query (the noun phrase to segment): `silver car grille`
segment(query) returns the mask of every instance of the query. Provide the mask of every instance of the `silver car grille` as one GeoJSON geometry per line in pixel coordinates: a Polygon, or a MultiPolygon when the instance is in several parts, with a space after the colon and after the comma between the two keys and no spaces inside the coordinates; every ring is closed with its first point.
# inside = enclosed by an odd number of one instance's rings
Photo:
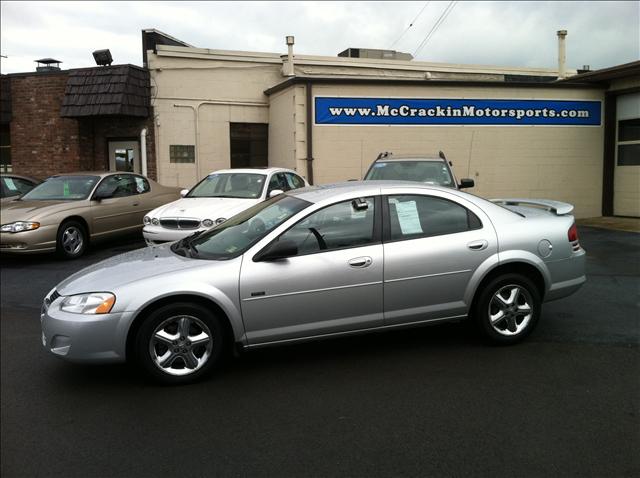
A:
{"type": "Polygon", "coordinates": [[[194,218],[160,218],[160,225],[165,228],[170,229],[178,229],[182,230],[197,229],[200,225],[201,220],[194,218]]]}

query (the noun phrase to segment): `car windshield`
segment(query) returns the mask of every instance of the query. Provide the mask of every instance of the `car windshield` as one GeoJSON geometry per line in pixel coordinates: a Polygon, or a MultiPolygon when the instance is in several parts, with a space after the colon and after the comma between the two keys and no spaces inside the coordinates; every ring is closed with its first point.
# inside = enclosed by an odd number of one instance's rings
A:
{"type": "Polygon", "coordinates": [[[20,200],[80,200],[87,199],[100,178],[97,176],[75,176],[58,176],[50,177],[27,193],[20,200]]]}
{"type": "Polygon", "coordinates": [[[279,195],[257,204],[204,233],[193,235],[175,243],[171,247],[175,253],[196,258],[222,260],[234,258],[240,255],[278,226],[297,213],[309,206],[309,202],[288,195],[279,195]]]}
{"type": "Polygon", "coordinates": [[[369,171],[364,179],[367,180],[400,180],[413,181],[450,187],[454,187],[454,181],[446,165],[443,161],[388,161],[375,163],[369,171]]]}
{"type": "Polygon", "coordinates": [[[255,199],[261,197],[265,182],[266,176],[262,174],[248,173],[215,173],[208,176],[190,190],[185,197],[190,198],[213,197],[242,198],[255,199]]]}

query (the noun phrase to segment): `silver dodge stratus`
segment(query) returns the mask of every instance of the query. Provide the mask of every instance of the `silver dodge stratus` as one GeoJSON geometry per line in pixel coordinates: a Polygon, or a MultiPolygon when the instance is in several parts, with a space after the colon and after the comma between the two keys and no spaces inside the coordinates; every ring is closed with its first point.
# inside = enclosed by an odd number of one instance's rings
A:
{"type": "Polygon", "coordinates": [[[80,362],[112,362],[135,360],[152,376],[167,383],[189,382],[207,374],[234,344],[246,349],[269,345],[471,318],[490,341],[509,345],[524,338],[533,330],[540,316],[542,303],[571,295],[585,282],[585,251],[580,247],[571,205],[548,200],[508,199],[490,201],[456,190],[407,182],[367,181],[293,190],[258,204],[214,228],[170,244],[149,247],[117,256],[78,272],[56,286],[45,298],[41,316],[43,346],[57,357],[80,362]]]}

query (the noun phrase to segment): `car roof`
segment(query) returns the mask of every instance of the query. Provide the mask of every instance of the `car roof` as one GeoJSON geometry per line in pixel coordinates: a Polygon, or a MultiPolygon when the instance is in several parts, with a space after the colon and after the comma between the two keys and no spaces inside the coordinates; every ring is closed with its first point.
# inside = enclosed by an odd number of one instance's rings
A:
{"type": "Polygon", "coordinates": [[[23,179],[34,182],[38,183],[42,181],[33,177],[31,177],[23,175],[11,173],[0,173],[0,177],[5,177],[23,179]]]}
{"type": "Polygon", "coordinates": [[[221,174],[236,173],[259,174],[269,174],[275,172],[290,172],[299,175],[296,171],[289,169],[285,168],[269,167],[258,167],[256,168],[239,168],[223,169],[210,172],[209,175],[214,174],[221,174]]]}
{"type": "Polygon", "coordinates": [[[440,157],[436,154],[430,154],[412,155],[409,154],[405,155],[392,155],[378,159],[376,162],[381,162],[401,160],[406,161],[437,161],[442,162],[447,160],[440,157]]]}
{"type": "MultiPolygon", "coordinates": [[[[391,188],[398,187],[418,189],[443,191],[449,193],[460,194],[460,191],[455,190],[451,188],[410,181],[372,180],[370,181],[352,181],[315,186],[297,189],[288,191],[286,194],[298,197],[304,200],[315,203],[323,201],[342,194],[360,193],[364,196],[369,195],[379,195],[382,188],[386,189],[391,188]]],[[[461,193],[465,195],[470,195],[467,193],[461,193]]]]}
{"type": "Polygon", "coordinates": [[[95,176],[104,177],[115,174],[132,174],[142,176],[138,173],[125,171],[78,171],[76,172],[64,173],[60,173],[49,176],[52,177],[75,176],[95,176]]]}

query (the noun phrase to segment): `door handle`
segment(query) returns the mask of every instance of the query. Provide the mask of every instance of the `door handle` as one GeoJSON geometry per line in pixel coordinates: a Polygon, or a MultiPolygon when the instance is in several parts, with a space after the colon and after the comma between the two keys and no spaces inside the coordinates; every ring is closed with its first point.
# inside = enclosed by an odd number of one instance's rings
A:
{"type": "Polygon", "coordinates": [[[484,240],[478,240],[467,243],[467,246],[470,250],[479,251],[486,249],[488,246],[488,241],[484,240]]]}
{"type": "Polygon", "coordinates": [[[354,258],[348,261],[348,263],[351,267],[356,268],[363,268],[367,267],[372,264],[372,258],[368,256],[362,256],[364,257],[360,257],[354,258]]]}
{"type": "Polygon", "coordinates": [[[137,206],[141,203],[138,202],[135,202],[131,205],[136,206],[137,206]]]}

